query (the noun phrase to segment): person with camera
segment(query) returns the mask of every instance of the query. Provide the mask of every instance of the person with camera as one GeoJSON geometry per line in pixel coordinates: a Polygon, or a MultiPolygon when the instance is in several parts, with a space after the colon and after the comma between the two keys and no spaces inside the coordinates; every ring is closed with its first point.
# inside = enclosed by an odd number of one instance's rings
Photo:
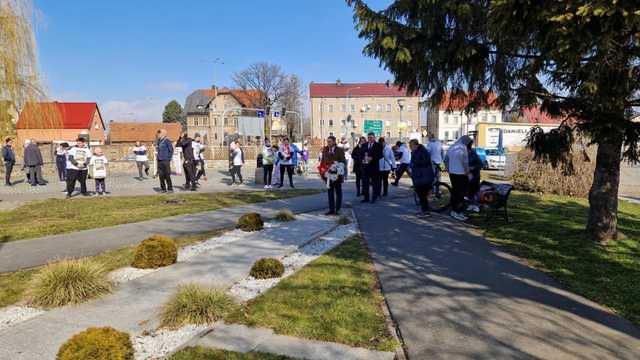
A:
{"type": "Polygon", "coordinates": [[[195,192],[197,190],[196,181],[196,162],[194,154],[193,145],[193,139],[190,138],[186,132],[184,132],[176,144],[176,147],[182,148],[183,160],[183,168],[185,172],[185,181],[184,190],[186,191],[190,190],[195,192]]]}
{"type": "Polygon", "coordinates": [[[289,144],[289,140],[286,136],[282,142],[279,149],[278,156],[280,160],[280,182],[277,188],[282,188],[284,183],[284,175],[286,171],[288,177],[290,186],[291,188],[295,188],[293,182],[293,178],[294,166],[297,165],[297,154],[299,151],[297,147],[293,144],[289,144]]]}

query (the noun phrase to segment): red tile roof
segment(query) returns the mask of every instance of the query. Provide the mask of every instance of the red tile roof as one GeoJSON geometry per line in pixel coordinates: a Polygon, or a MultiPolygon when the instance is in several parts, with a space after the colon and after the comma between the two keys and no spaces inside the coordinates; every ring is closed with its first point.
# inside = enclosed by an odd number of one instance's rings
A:
{"type": "MultiPolygon", "coordinates": [[[[440,103],[437,106],[438,110],[446,111],[447,110],[453,110],[460,111],[465,109],[469,104],[472,99],[470,96],[454,97],[451,92],[445,92],[440,103]]],[[[499,110],[500,108],[497,102],[497,96],[493,93],[488,93],[487,98],[487,102],[490,110],[499,110]]]]}
{"type": "Polygon", "coordinates": [[[559,124],[563,121],[563,117],[557,116],[559,117],[554,117],[543,111],[538,107],[530,107],[522,109],[522,115],[528,123],[543,124],[559,124]]]}
{"type": "Polygon", "coordinates": [[[310,89],[310,97],[314,98],[341,98],[349,96],[350,97],[395,97],[418,96],[418,94],[407,95],[407,91],[396,86],[392,85],[387,86],[387,83],[312,83],[309,85],[310,89]]]}
{"type": "Polygon", "coordinates": [[[100,113],[96,102],[83,103],[59,102],[51,102],[49,103],[28,103],[20,114],[16,129],[87,129],[91,128],[95,112],[100,113]]]}
{"type": "Polygon", "coordinates": [[[138,141],[145,142],[153,142],[156,138],[156,133],[158,129],[165,129],[167,132],[167,137],[171,140],[177,140],[183,130],[179,123],[169,123],[149,122],[145,123],[141,122],[119,122],[111,121],[109,124],[109,138],[112,143],[121,142],[134,142],[138,141]]]}
{"type": "Polygon", "coordinates": [[[249,108],[257,108],[262,101],[263,92],[258,90],[250,90],[228,89],[219,89],[219,95],[229,94],[235,98],[242,106],[249,108]]]}

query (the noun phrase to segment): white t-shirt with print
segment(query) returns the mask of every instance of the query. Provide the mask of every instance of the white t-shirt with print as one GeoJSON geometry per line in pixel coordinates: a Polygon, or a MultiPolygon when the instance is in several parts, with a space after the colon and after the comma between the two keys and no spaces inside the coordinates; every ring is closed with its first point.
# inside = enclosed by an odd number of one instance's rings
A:
{"type": "Polygon", "coordinates": [[[80,168],[72,163],[70,160],[71,156],[79,164],[86,164],[91,157],[91,150],[87,148],[72,147],[67,153],[67,157],[66,168],[76,170],[86,170],[86,167],[80,168]]]}
{"type": "Polygon", "coordinates": [[[242,156],[242,151],[239,147],[233,150],[233,165],[235,166],[239,166],[243,165],[242,156]]]}
{"type": "Polygon", "coordinates": [[[148,151],[146,147],[147,146],[142,145],[141,146],[137,146],[133,148],[134,153],[137,152],[143,151],[146,153],[142,155],[135,154],[135,161],[138,162],[143,162],[148,161],[148,151]]]}
{"type": "Polygon", "coordinates": [[[89,165],[93,170],[93,177],[97,179],[101,179],[106,178],[107,172],[106,165],[108,162],[107,158],[103,155],[99,156],[94,156],[91,157],[89,165]]]}

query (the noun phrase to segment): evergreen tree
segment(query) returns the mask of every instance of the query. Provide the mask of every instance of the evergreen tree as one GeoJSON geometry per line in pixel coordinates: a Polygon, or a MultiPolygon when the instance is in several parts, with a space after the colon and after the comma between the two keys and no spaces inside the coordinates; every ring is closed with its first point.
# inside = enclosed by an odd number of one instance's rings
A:
{"type": "Polygon", "coordinates": [[[176,100],[172,100],[165,106],[163,114],[163,123],[180,123],[183,129],[186,129],[186,118],[182,106],[176,100]]]}

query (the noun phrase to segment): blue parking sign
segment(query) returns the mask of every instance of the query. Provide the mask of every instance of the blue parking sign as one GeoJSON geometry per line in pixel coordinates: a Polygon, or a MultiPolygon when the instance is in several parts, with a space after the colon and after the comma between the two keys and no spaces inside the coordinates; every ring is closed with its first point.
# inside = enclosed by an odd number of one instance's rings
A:
{"type": "Polygon", "coordinates": [[[274,112],[274,117],[280,117],[280,112],[276,112],[278,111],[274,112]]]}
{"type": "Polygon", "coordinates": [[[257,117],[265,117],[265,112],[260,110],[258,111],[256,111],[257,117]]]}

